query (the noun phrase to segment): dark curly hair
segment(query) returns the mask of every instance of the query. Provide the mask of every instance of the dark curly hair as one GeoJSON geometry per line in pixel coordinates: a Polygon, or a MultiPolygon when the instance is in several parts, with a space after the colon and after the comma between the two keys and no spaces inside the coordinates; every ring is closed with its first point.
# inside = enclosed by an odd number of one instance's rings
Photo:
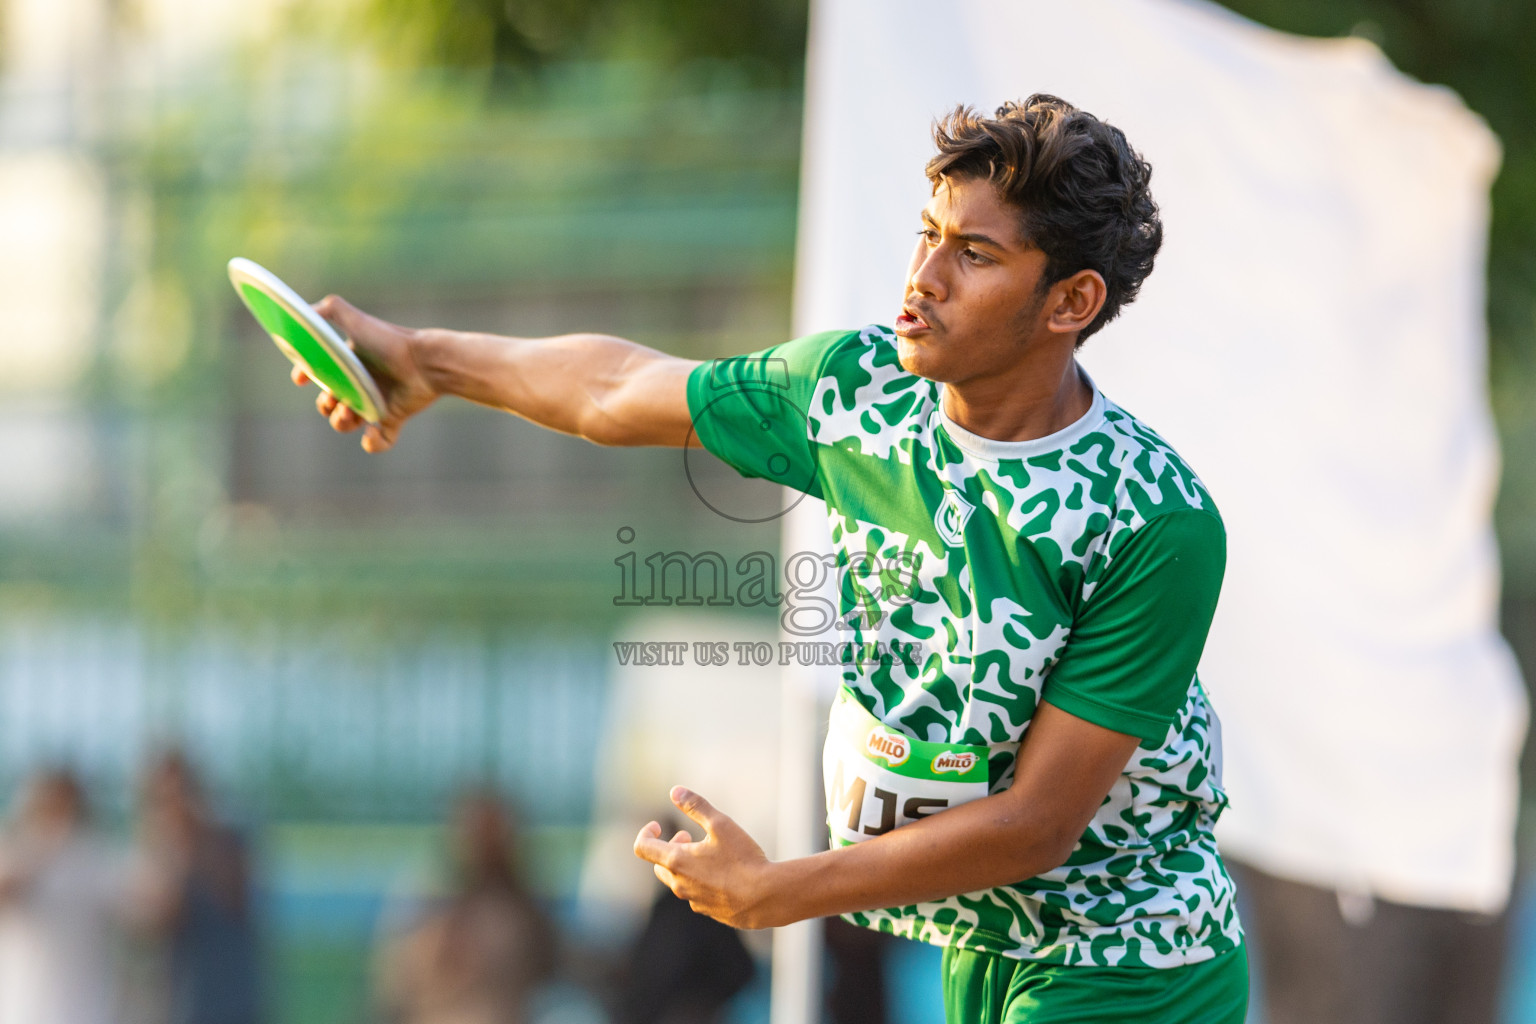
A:
{"type": "Polygon", "coordinates": [[[1079,345],[1117,315],[1121,307],[1135,299],[1143,280],[1151,273],[1163,234],[1158,208],[1149,190],[1151,166],[1135,152],[1118,129],[1054,96],[1036,93],[1021,104],[1005,103],[992,119],[979,116],[970,108],[962,105],[934,124],[933,134],[938,153],[927,163],[926,174],[936,189],[943,179],[978,179],[990,182],[1022,214],[1025,236],[1048,257],[1041,290],[1081,270],[1095,269],[1107,284],[1107,295],[1100,313],[1078,334],[1079,345]]]}

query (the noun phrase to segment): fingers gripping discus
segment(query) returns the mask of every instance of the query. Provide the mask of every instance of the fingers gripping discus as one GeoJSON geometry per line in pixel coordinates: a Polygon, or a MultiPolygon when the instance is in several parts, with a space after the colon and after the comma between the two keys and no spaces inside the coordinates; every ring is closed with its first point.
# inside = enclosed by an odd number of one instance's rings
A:
{"type": "Polygon", "coordinates": [[[284,355],[322,388],[373,425],[380,422],[384,400],[371,375],[338,331],[295,292],[275,275],[248,259],[237,257],[229,260],[228,273],[237,294],[284,355]]]}

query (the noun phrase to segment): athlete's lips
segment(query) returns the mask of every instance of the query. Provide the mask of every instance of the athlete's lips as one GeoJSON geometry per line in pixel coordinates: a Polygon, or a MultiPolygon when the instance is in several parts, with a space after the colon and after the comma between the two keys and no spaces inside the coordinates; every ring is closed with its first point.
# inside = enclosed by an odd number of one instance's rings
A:
{"type": "Polygon", "coordinates": [[[906,336],[932,329],[928,318],[921,312],[909,306],[903,306],[902,313],[896,320],[895,327],[896,333],[906,336]]]}

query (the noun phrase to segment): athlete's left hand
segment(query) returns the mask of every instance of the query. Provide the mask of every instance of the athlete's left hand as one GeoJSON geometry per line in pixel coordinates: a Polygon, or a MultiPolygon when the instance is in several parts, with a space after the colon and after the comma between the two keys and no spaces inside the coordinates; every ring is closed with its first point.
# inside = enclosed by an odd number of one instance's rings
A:
{"type": "Polygon", "coordinates": [[[672,788],[670,796],[675,806],[704,829],[705,837],[696,843],[688,831],[680,831],[668,841],[663,839],[661,826],[653,820],[638,833],[633,849],[637,856],[653,864],[656,876],[678,897],[687,900],[693,910],[735,928],[750,929],[769,927],[787,922],[773,920],[767,906],[771,893],[769,881],[773,865],[758,844],[736,823],[697,794],[680,786],[672,788]]]}

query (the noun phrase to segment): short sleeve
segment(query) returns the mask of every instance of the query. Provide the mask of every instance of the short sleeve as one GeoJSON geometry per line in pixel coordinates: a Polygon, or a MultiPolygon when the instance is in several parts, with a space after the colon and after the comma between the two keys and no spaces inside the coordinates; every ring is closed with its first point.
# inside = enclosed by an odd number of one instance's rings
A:
{"type": "Polygon", "coordinates": [[[810,402],[829,354],[850,332],[829,332],[796,339],[753,354],[707,361],[694,368],[689,377],[686,394],[695,431],[704,448],[744,475],[772,480],[817,497],[822,497],[815,447],[808,426],[810,402]]]}
{"type": "Polygon", "coordinates": [[[1161,742],[1188,694],[1215,611],[1225,566],[1225,533],[1219,517],[1205,510],[1183,509],[1162,514],[1134,533],[1117,553],[1076,618],[1066,648],[1046,679],[1042,699],[1061,709],[1100,726],[1139,737],[1146,745],[1161,742]]]}

